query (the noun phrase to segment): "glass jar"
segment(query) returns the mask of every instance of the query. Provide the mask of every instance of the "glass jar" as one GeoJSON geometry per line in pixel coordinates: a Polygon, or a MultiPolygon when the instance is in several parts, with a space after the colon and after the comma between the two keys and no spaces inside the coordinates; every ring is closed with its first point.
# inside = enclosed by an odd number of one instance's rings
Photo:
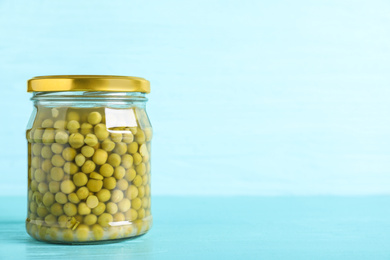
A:
{"type": "Polygon", "coordinates": [[[83,76],[48,76],[31,78],[28,82],[28,92],[33,92],[34,109],[28,124],[26,134],[28,145],[28,209],[26,223],[26,229],[29,235],[36,239],[50,242],[75,244],[107,241],[133,237],[146,233],[152,226],[150,180],[150,163],[152,128],[145,109],[146,99],[145,94],[150,92],[149,82],[142,78],[118,76],[83,76]]]}

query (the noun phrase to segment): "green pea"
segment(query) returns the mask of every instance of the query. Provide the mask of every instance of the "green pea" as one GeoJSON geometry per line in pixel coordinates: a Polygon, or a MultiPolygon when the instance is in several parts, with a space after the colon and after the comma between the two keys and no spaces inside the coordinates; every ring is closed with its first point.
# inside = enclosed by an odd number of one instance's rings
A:
{"type": "Polygon", "coordinates": [[[111,165],[106,163],[106,164],[101,165],[99,171],[100,174],[105,177],[110,177],[114,173],[114,169],[111,165]]]}
{"type": "Polygon", "coordinates": [[[120,142],[116,144],[114,150],[114,152],[118,154],[119,155],[124,155],[127,151],[127,144],[123,142],[120,142]]]}
{"type": "Polygon", "coordinates": [[[76,165],[80,167],[85,163],[86,159],[82,154],[77,154],[75,158],[75,161],[76,165]]]}
{"type": "Polygon", "coordinates": [[[91,213],[91,208],[87,206],[88,205],[84,202],[82,202],[78,204],[78,214],[83,215],[87,215],[91,213]]]}
{"type": "Polygon", "coordinates": [[[122,141],[122,134],[117,132],[111,132],[110,135],[111,139],[113,142],[118,143],[122,141]]]}
{"type": "Polygon", "coordinates": [[[67,124],[67,128],[69,131],[70,132],[75,133],[80,127],[80,125],[78,121],[76,120],[70,120],[67,124]]]}
{"type": "Polygon", "coordinates": [[[144,163],[141,163],[135,167],[136,173],[139,175],[143,176],[146,172],[146,167],[144,163]]]}
{"type": "Polygon", "coordinates": [[[96,215],[97,216],[102,215],[106,208],[106,205],[104,203],[100,202],[99,202],[98,206],[93,209],[92,208],[92,213],[96,215]]]}
{"type": "Polygon", "coordinates": [[[142,185],[146,185],[148,183],[149,179],[149,175],[147,174],[146,174],[142,176],[142,185]]]}
{"type": "Polygon", "coordinates": [[[88,197],[89,193],[89,191],[87,187],[82,187],[78,189],[76,193],[79,199],[82,200],[86,199],[88,197]]]}
{"type": "Polygon", "coordinates": [[[57,120],[54,124],[54,128],[59,129],[65,129],[65,128],[67,124],[68,123],[64,120],[57,120]]]}
{"type": "Polygon", "coordinates": [[[143,161],[146,162],[148,162],[150,157],[149,154],[148,150],[145,144],[142,144],[139,149],[139,152],[142,157],[143,157],[143,161]]]}
{"type": "Polygon", "coordinates": [[[57,217],[51,214],[50,214],[46,216],[45,219],[46,224],[50,226],[54,225],[57,221],[57,217]]]}
{"type": "Polygon", "coordinates": [[[80,200],[77,195],[76,193],[72,193],[68,195],[68,200],[73,203],[76,204],[77,204],[81,201],[80,200]]]}
{"type": "Polygon", "coordinates": [[[104,178],[103,182],[104,186],[104,188],[105,188],[109,190],[113,190],[116,186],[116,179],[113,177],[107,177],[109,178],[104,178]]]}
{"type": "Polygon", "coordinates": [[[92,158],[94,162],[98,165],[104,165],[107,160],[108,155],[106,151],[102,149],[97,149],[95,153],[92,158]]]}
{"type": "Polygon", "coordinates": [[[54,129],[49,129],[49,128],[45,130],[42,136],[42,142],[46,144],[50,144],[54,142],[55,138],[55,134],[54,129]]]}
{"type": "Polygon", "coordinates": [[[38,207],[36,202],[32,201],[29,203],[29,209],[32,213],[36,213],[37,207],[38,207]]]}
{"type": "Polygon", "coordinates": [[[93,172],[95,170],[96,166],[94,162],[90,160],[88,160],[83,164],[82,169],[82,171],[87,174],[93,172]]]}
{"type": "Polygon", "coordinates": [[[75,163],[71,162],[66,162],[63,167],[64,172],[68,174],[72,175],[78,172],[79,169],[75,163]]]}
{"type": "Polygon", "coordinates": [[[28,142],[28,143],[32,143],[34,142],[33,137],[33,131],[30,129],[29,128],[26,132],[26,138],[28,142]]]}
{"type": "Polygon", "coordinates": [[[82,155],[88,158],[92,157],[95,152],[95,149],[93,147],[89,146],[83,146],[81,149],[81,151],[82,155]]]}
{"type": "Polygon", "coordinates": [[[111,195],[111,201],[115,203],[117,203],[122,200],[124,196],[122,191],[120,190],[114,190],[111,195]]]}
{"type": "Polygon", "coordinates": [[[100,123],[102,119],[102,117],[100,113],[95,111],[96,112],[92,112],[89,114],[87,119],[90,124],[95,125],[100,123]]]}
{"type": "MultiPolygon", "coordinates": [[[[80,133],[84,135],[86,135],[91,134],[93,130],[93,126],[91,124],[87,123],[85,123],[81,124],[81,126],[80,133]]],[[[85,142],[88,144],[86,140],[85,142]]]]}
{"type": "Polygon", "coordinates": [[[113,215],[117,213],[118,209],[118,207],[116,203],[110,202],[108,203],[107,204],[106,209],[107,213],[111,214],[113,215]]]}
{"type": "Polygon", "coordinates": [[[93,172],[89,174],[89,178],[92,179],[99,180],[103,180],[103,176],[95,172],[93,172]]]}
{"type": "Polygon", "coordinates": [[[97,216],[92,214],[88,214],[90,215],[86,215],[84,218],[84,223],[87,225],[91,225],[89,226],[96,224],[97,220],[97,216]]]}
{"type": "Polygon", "coordinates": [[[94,237],[95,240],[102,240],[104,235],[104,231],[102,227],[100,225],[96,224],[94,226],[93,224],[92,230],[94,237]]]}
{"type": "Polygon", "coordinates": [[[58,239],[58,235],[60,232],[58,227],[56,227],[52,226],[50,229],[49,233],[48,231],[50,238],[51,236],[51,239],[55,241],[56,240],[58,239]]]}
{"type": "Polygon", "coordinates": [[[37,191],[34,191],[33,196],[33,200],[39,205],[43,204],[42,203],[43,195],[37,191]]]}
{"type": "Polygon", "coordinates": [[[98,206],[99,202],[98,198],[96,196],[92,195],[88,196],[88,197],[86,201],[87,206],[92,209],[98,206]]]}
{"type": "Polygon", "coordinates": [[[84,143],[84,139],[83,135],[82,135],[78,133],[74,133],[72,134],[71,134],[69,138],[69,142],[70,146],[77,149],[78,148],[82,147],[84,143]]]}
{"type": "Polygon", "coordinates": [[[34,173],[34,177],[37,182],[40,182],[45,181],[46,177],[46,175],[41,169],[37,169],[34,173]]]}
{"type": "Polygon", "coordinates": [[[33,191],[37,191],[38,187],[38,182],[36,180],[32,180],[30,184],[30,189],[33,191]]]}
{"type": "Polygon", "coordinates": [[[74,183],[70,180],[64,180],[63,182],[62,180],[60,187],[62,192],[66,194],[68,194],[72,193],[75,189],[75,187],[74,183]]]}
{"type": "Polygon", "coordinates": [[[39,156],[41,155],[41,151],[43,146],[42,144],[33,144],[32,147],[32,152],[35,156],[39,156]]]}
{"type": "Polygon", "coordinates": [[[72,203],[68,203],[70,202],[66,203],[63,207],[63,210],[66,215],[70,217],[75,216],[77,213],[77,207],[72,203]]]}
{"type": "Polygon", "coordinates": [[[106,227],[110,226],[110,224],[113,220],[113,219],[112,215],[107,213],[104,213],[98,217],[98,222],[102,227],[106,227]]]}
{"type": "Polygon", "coordinates": [[[133,221],[137,219],[138,217],[138,213],[135,209],[131,208],[125,213],[126,220],[127,219],[129,221],[133,221]]]}
{"type": "Polygon", "coordinates": [[[142,186],[142,177],[139,175],[135,175],[137,176],[133,179],[132,183],[136,186],[139,187],[141,184],[142,186]]]}
{"type": "Polygon", "coordinates": [[[55,108],[52,108],[51,110],[52,116],[53,118],[57,118],[59,114],[59,110],[55,108]]]}
{"type": "Polygon", "coordinates": [[[61,192],[57,192],[55,195],[55,201],[60,204],[64,204],[68,202],[67,195],[61,192]]]}
{"type": "MultiPolygon", "coordinates": [[[[113,217],[114,222],[118,222],[125,221],[125,215],[123,213],[119,212],[118,212],[114,214],[113,217]]],[[[115,206],[117,205],[113,203],[115,206]]]]}
{"type": "Polygon", "coordinates": [[[92,192],[97,192],[101,190],[99,189],[101,189],[103,185],[103,181],[100,180],[90,179],[87,184],[87,188],[92,192]]]}
{"type": "Polygon", "coordinates": [[[51,119],[45,119],[42,123],[42,127],[45,128],[49,128],[53,126],[53,120],[51,119]]]}
{"type": "Polygon", "coordinates": [[[119,166],[115,168],[114,172],[114,176],[117,180],[122,179],[125,175],[126,171],[124,167],[120,166],[119,166]]]}
{"type": "Polygon", "coordinates": [[[133,164],[133,157],[129,154],[124,154],[123,156],[122,154],[121,160],[121,164],[124,168],[129,169],[133,164]]]}
{"type": "Polygon", "coordinates": [[[74,111],[69,111],[67,115],[67,120],[71,121],[72,120],[79,121],[80,119],[80,114],[79,116],[78,112],[74,111]]]}
{"type": "Polygon", "coordinates": [[[111,152],[115,147],[115,143],[108,139],[105,139],[102,143],[102,149],[103,149],[108,152],[111,152]]]}
{"type": "Polygon", "coordinates": [[[68,220],[68,216],[64,215],[62,215],[63,213],[59,216],[58,217],[58,221],[57,219],[60,228],[66,228],[69,221],[68,220]]]}
{"type": "Polygon", "coordinates": [[[99,140],[103,140],[107,138],[109,136],[109,132],[107,130],[106,125],[102,124],[97,124],[94,128],[94,132],[96,136],[99,140]]]}
{"type": "Polygon", "coordinates": [[[60,189],[60,183],[57,181],[51,181],[49,184],[49,191],[52,193],[57,193],[60,189]]]}
{"type": "Polygon", "coordinates": [[[44,216],[48,215],[49,212],[48,211],[46,208],[47,207],[42,206],[38,206],[37,209],[37,215],[40,217],[46,217],[44,216]]]}
{"type": "Polygon", "coordinates": [[[136,172],[134,168],[128,168],[130,169],[126,170],[125,177],[126,180],[130,182],[131,181],[135,178],[136,174],[136,172]]]}
{"type": "Polygon", "coordinates": [[[147,164],[146,162],[146,173],[148,173],[149,174],[151,170],[150,163],[149,161],[147,164]]]}
{"type": "Polygon", "coordinates": [[[76,232],[76,237],[78,241],[87,241],[89,234],[89,227],[87,225],[81,224],[77,227],[76,232]]]}
{"type": "Polygon", "coordinates": [[[90,146],[94,146],[98,144],[98,140],[96,136],[97,135],[95,135],[91,133],[90,133],[86,135],[85,140],[84,140],[86,144],[90,146]]]}
{"type": "Polygon", "coordinates": [[[145,188],[145,195],[149,197],[150,195],[150,185],[146,185],[145,188]]]}
{"type": "Polygon", "coordinates": [[[57,143],[53,143],[51,146],[51,149],[53,153],[57,154],[61,154],[63,150],[64,146],[60,145],[62,144],[57,143]]]}
{"type": "Polygon", "coordinates": [[[129,127],[129,130],[133,133],[131,134],[136,135],[137,134],[138,128],[136,127],[129,127]]]}
{"type": "Polygon", "coordinates": [[[145,194],[145,187],[144,186],[140,186],[136,188],[138,188],[138,196],[139,198],[143,198],[145,194]]]}
{"type": "Polygon", "coordinates": [[[138,217],[139,219],[143,219],[145,216],[145,209],[141,208],[140,208],[137,213],[138,213],[138,217]]]}
{"type": "Polygon", "coordinates": [[[104,202],[108,201],[111,197],[111,194],[109,190],[107,189],[102,189],[96,194],[98,199],[100,200],[98,201],[104,202]]]}
{"type": "Polygon", "coordinates": [[[42,162],[41,167],[41,169],[45,172],[47,173],[50,172],[53,166],[50,159],[46,159],[42,162]]]}
{"type": "Polygon", "coordinates": [[[42,194],[46,193],[48,190],[48,185],[44,182],[42,182],[38,184],[38,191],[42,194]]]}
{"type": "Polygon", "coordinates": [[[134,138],[133,134],[130,132],[126,133],[121,134],[123,135],[122,140],[124,143],[131,144],[129,143],[133,142],[134,138]]]}
{"type": "Polygon", "coordinates": [[[142,161],[142,157],[139,153],[135,153],[134,155],[133,153],[133,161],[134,165],[139,165],[142,161]]]}
{"type": "Polygon", "coordinates": [[[62,157],[67,161],[73,161],[76,155],[76,150],[70,147],[68,147],[64,149],[62,153],[62,157]]]}
{"type": "Polygon", "coordinates": [[[121,179],[117,181],[117,187],[118,189],[123,191],[127,189],[128,187],[128,183],[125,179],[121,179]]]}
{"type": "Polygon", "coordinates": [[[43,129],[35,129],[33,133],[33,139],[35,143],[42,143],[42,138],[44,131],[43,129]]]}
{"type": "Polygon", "coordinates": [[[147,198],[148,197],[144,197],[141,199],[142,203],[142,208],[147,208],[148,206],[148,202],[149,202],[147,198]]]}
{"type": "Polygon", "coordinates": [[[119,166],[121,162],[121,157],[117,154],[113,153],[108,156],[108,163],[114,167],[115,167],[119,166]]]}
{"type": "Polygon", "coordinates": [[[42,199],[44,205],[47,207],[49,207],[53,204],[55,200],[54,199],[54,195],[51,193],[50,192],[46,192],[43,197],[43,201],[42,199]]]}
{"type": "Polygon", "coordinates": [[[64,165],[65,161],[60,155],[56,154],[52,156],[51,161],[52,164],[57,167],[62,167],[64,165]]]}
{"type": "Polygon", "coordinates": [[[123,199],[118,203],[118,207],[119,211],[124,212],[128,211],[130,209],[131,203],[129,199],[125,198],[123,199]]]}
{"type": "Polygon", "coordinates": [[[48,230],[45,226],[41,226],[38,231],[38,236],[39,236],[41,240],[46,240],[46,234],[48,230]]]}
{"type": "Polygon", "coordinates": [[[62,180],[64,176],[64,172],[62,168],[58,167],[53,167],[50,172],[50,176],[52,180],[56,181],[60,181],[62,180]]]}
{"type": "Polygon", "coordinates": [[[55,139],[56,143],[61,144],[65,144],[67,143],[69,139],[69,135],[66,132],[62,131],[58,131],[55,135],[55,139]]]}
{"type": "Polygon", "coordinates": [[[76,186],[80,187],[86,185],[88,181],[88,179],[87,175],[82,172],[80,172],[73,175],[73,182],[76,186]]]}
{"type": "Polygon", "coordinates": [[[145,128],[144,130],[146,141],[149,142],[151,141],[153,133],[152,128],[148,127],[149,128],[145,128]]]}
{"type": "Polygon", "coordinates": [[[33,159],[32,157],[31,166],[34,168],[39,168],[41,163],[41,161],[40,157],[34,157],[33,159]]]}
{"type": "Polygon", "coordinates": [[[63,240],[66,241],[70,242],[74,240],[74,238],[73,231],[68,229],[67,229],[63,231],[63,240]]]}
{"type": "Polygon", "coordinates": [[[127,198],[131,200],[137,197],[138,195],[138,188],[134,185],[130,185],[127,190],[126,195],[127,198]]]}
{"type": "Polygon", "coordinates": [[[144,132],[139,128],[138,130],[137,128],[137,133],[135,135],[135,139],[138,144],[141,144],[145,142],[146,140],[144,132]]]}
{"type": "Polygon", "coordinates": [[[132,200],[131,201],[131,207],[136,210],[140,209],[141,207],[142,202],[140,198],[136,197],[138,198],[136,198],[132,200]]]}

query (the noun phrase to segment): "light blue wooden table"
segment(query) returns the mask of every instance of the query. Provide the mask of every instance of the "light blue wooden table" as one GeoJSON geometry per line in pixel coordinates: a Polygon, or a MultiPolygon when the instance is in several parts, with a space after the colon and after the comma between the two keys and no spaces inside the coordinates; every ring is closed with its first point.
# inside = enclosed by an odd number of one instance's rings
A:
{"type": "Polygon", "coordinates": [[[154,226],[148,234],[135,239],[110,244],[78,246],[56,245],[35,241],[26,234],[24,229],[25,205],[25,198],[17,197],[0,197],[0,259],[171,259],[390,259],[390,197],[153,197],[154,226]]]}

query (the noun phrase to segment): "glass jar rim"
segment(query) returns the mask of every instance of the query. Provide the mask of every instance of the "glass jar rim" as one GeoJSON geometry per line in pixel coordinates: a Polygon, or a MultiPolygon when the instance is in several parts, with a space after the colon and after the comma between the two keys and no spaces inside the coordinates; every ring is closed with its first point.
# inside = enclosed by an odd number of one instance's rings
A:
{"type": "Polygon", "coordinates": [[[120,92],[133,92],[150,93],[150,82],[144,78],[128,76],[104,75],[53,75],[51,76],[39,76],[29,79],[27,85],[27,92],[42,92],[65,91],[97,91],[120,92]]]}

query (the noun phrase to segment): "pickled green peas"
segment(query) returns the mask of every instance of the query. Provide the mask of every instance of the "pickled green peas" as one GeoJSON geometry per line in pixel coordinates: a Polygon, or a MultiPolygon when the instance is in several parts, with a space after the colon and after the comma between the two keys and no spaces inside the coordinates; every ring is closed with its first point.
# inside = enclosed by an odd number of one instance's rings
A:
{"type": "Polygon", "coordinates": [[[61,107],[51,108],[43,107],[38,107],[36,118],[31,129],[27,130],[27,136],[29,149],[28,206],[27,230],[30,235],[37,239],[55,242],[78,243],[109,240],[136,236],[144,233],[151,227],[150,200],[150,143],[152,136],[152,129],[148,119],[142,109],[136,108],[127,108],[134,111],[136,118],[135,125],[119,125],[111,126],[106,124],[106,117],[105,108],[77,108],[61,107]]]}

